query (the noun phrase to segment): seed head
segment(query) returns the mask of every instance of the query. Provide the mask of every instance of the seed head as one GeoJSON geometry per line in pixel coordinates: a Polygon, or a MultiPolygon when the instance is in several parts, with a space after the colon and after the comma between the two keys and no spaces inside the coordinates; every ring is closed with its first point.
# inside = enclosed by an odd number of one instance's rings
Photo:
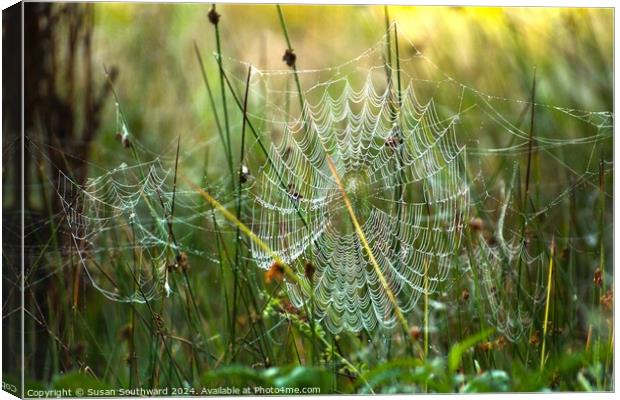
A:
{"type": "Polygon", "coordinates": [[[602,279],[603,275],[602,274],[602,270],[599,268],[597,268],[594,273],[594,276],[593,281],[596,287],[600,288],[602,285],[602,279]]]}
{"type": "Polygon", "coordinates": [[[473,218],[469,223],[469,225],[472,231],[477,232],[479,232],[483,230],[484,228],[484,223],[482,219],[475,217],[477,218],[473,218]]]}
{"type": "Polygon", "coordinates": [[[462,303],[466,303],[470,296],[470,293],[468,289],[466,288],[462,290],[461,299],[462,303]]]}
{"type": "Polygon", "coordinates": [[[304,271],[306,278],[312,281],[315,272],[315,268],[313,264],[311,262],[307,261],[304,266],[304,271]]]}
{"type": "Polygon", "coordinates": [[[293,50],[291,49],[286,49],[282,59],[286,64],[287,66],[292,67],[295,65],[296,61],[296,56],[293,50]]]}
{"type": "Polygon", "coordinates": [[[152,316],[154,324],[156,328],[159,332],[163,332],[165,328],[165,324],[162,316],[158,313],[153,313],[153,316],[152,316]]]}
{"type": "Polygon", "coordinates": [[[220,18],[220,14],[216,12],[215,5],[213,5],[208,14],[208,18],[210,22],[214,25],[217,25],[219,22],[220,18]]]}
{"type": "Polygon", "coordinates": [[[284,268],[283,264],[279,261],[274,261],[269,270],[266,272],[265,276],[265,280],[268,284],[269,283],[275,280],[279,282],[283,281],[284,275],[284,268]]]}
{"type": "Polygon", "coordinates": [[[416,341],[421,337],[421,332],[422,334],[420,327],[413,325],[410,330],[410,335],[413,340],[416,341]]]}
{"type": "Polygon", "coordinates": [[[126,324],[121,328],[119,332],[119,336],[121,340],[129,340],[131,336],[133,329],[133,328],[131,324],[126,324]]]}
{"type": "Polygon", "coordinates": [[[611,311],[613,307],[613,292],[612,290],[608,290],[605,294],[600,297],[600,302],[603,308],[607,311],[611,311]]]}
{"type": "Polygon", "coordinates": [[[187,254],[184,252],[180,252],[177,256],[176,260],[176,264],[179,269],[180,267],[183,271],[187,271],[190,267],[187,254]]]}
{"type": "Polygon", "coordinates": [[[485,351],[487,352],[493,349],[493,343],[488,341],[486,342],[481,343],[477,346],[483,351],[485,351]]]}

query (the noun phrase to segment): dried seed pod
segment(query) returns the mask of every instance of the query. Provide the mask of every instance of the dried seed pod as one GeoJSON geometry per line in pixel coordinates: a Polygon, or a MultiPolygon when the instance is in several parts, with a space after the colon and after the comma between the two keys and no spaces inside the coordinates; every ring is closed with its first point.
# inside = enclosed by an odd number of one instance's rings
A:
{"type": "Polygon", "coordinates": [[[416,326],[412,326],[410,330],[410,335],[413,340],[416,341],[420,339],[422,333],[420,327],[416,326]]]}
{"type": "Polygon", "coordinates": [[[208,14],[208,18],[211,24],[216,25],[219,23],[220,18],[220,14],[216,12],[215,5],[213,5],[208,14]]]}
{"type": "Polygon", "coordinates": [[[484,228],[484,223],[482,219],[477,217],[475,218],[473,218],[469,223],[469,225],[472,231],[477,232],[479,232],[483,230],[484,228]]]}
{"type": "Polygon", "coordinates": [[[503,349],[506,346],[507,342],[506,338],[503,336],[499,336],[494,343],[495,347],[499,349],[503,349]]]}
{"type": "Polygon", "coordinates": [[[284,275],[284,265],[279,261],[274,261],[269,270],[266,272],[265,276],[265,280],[268,284],[269,283],[275,280],[279,282],[283,281],[284,275]]]}
{"type": "Polygon", "coordinates": [[[282,58],[282,59],[286,64],[287,66],[291,67],[295,66],[296,60],[296,55],[292,49],[286,49],[286,50],[282,58]]]}
{"type": "Polygon", "coordinates": [[[119,336],[121,340],[129,340],[132,334],[133,330],[133,328],[131,324],[125,324],[119,331],[119,336]]]}
{"type": "Polygon", "coordinates": [[[608,290],[605,294],[600,297],[600,302],[603,308],[607,311],[611,311],[613,308],[613,292],[612,290],[608,290]]]}
{"type": "Polygon", "coordinates": [[[315,268],[313,264],[311,262],[307,261],[304,266],[304,271],[305,277],[311,281],[313,280],[313,277],[315,272],[315,268]]]}
{"type": "Polygon", "coordinates": [[[470,293],[468,289],[466,288],[464,289],[463,290],[461,296],[461,302],[463,303],[467,302],[470,296],[470,293]]]}
{"type": "Polygon", "coordinates": [[[487,341],[487,342],[480,343],[478,346],[480,350],[487,352],[493,349],[493,343],[487,341]]]}
{"type": "Polygon", "coordinates": [[[594,273],[594,276],[593,281],[596,287],[600,288],[602,285],[602,277],[603,279],[602,270],[599,268],[597,268],[594,273]]]}
{"type": "Polygon", "coordinates": [[[187,271],[190,267],[187,254],[185,252],[181,252],[177,255],[176,262],[177,267],[184,271],[187,271]]]}
{"type": "Polygon", "coordinates": [[[158,313],[153,313],[153,321],[158,331],[163,332],[165,327],[164,321],[162,316],[158,313]]]}

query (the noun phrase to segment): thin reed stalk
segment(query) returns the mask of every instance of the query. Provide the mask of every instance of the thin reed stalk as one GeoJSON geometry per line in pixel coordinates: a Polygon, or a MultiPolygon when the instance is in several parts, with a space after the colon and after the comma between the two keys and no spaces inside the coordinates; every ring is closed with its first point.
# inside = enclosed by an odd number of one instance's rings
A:
{"type": "MultiPolygon", "coordinates": [[[[243,106],[243,113],[241,133],[240,156],[240,161],[242,162],[244,158],[245,135],[247,116],[247,108],[249,91],[249,87],[252,70],[251,65],[248,69],[245,90],[243,106]]],[[[233,286],[233,306],[231,324],[231,346],[234,348],[236,341],[236,326],[237,302],[239,282],[238,273],[235,272],[233,286]]],[[[237,226],[235,245],[235,270],[238,270],[239,266],[239,261],[241,249],[240,248],[241,241],[238,239],[240,235],[240,230],[237,226]]],[[[242,189],[241,180],[239,179],[237,186],[237,198],[236,215],[237,219],[241,220],[241,209],[242,189]]],[[[238,177],[241,178],[242,170],[240,165],[238,177]]]]}
{"type": "MultiPolygon", "coordinates": [[[[231,168],[230,173],[234,175],[233,161],[230,131],[230,125],[226,95],[226,87],[224,83],[224,75],[222,47],[221,44],[219,24],[219,15],[218,17],[218,22],[213,24],[215,33],[215,37],[217,53],[216,59],[219,68],[220,88],[223,113],[224,114],[225,140],[226,155],[228,159],[231,168]]],[[[212,6],[212,12],[216,12],[216,7],[214,3],[212,6]]],[[[234,190],[235,182],[233,178],[231,184],[234,190]]]]}
{"type": "Polygon", "coordinates": [[[554,250],[555,244],[553,239],[552,241],[550,251],[548,270],[547,289],[546,293],[545,310],[543,324],[543,334],[541,351],[540,366],[540,371],[543,371],[546,358],[546,342],[548,325],[549,317],[549,306],[550,302],[553,272],[553,264],[554,250]]]}

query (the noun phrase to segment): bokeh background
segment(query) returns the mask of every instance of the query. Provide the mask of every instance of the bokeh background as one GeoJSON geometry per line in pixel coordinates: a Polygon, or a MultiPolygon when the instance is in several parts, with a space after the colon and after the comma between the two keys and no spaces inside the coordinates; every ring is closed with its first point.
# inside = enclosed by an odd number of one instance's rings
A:
{"type": "MultiPolygon", "coordinates": [[[[607,112],[612,108],[613,13],[612,9],[544,8],[420,7],[389,6],[389,18],[399,24],[400,32],[443,71],[461,82],[488,94],[514,99],[529,100],[535,68],[538,76],[537,98],[539,102],[563,107],[607,112]]],[[[210,79],[217,91],[217,66],[212,54],[215,50],[214,32],[207,19],[210,5],[187,5],[111,4],[95,4],[95,31],[93,40],[95,72],[102,65],[116,65],[119,69],[118,87],[128,116],[141,140],[157,145],[163,137],[172,139],[181,132],[203,138],[215,132],[207,112],[210,108],[205,90],[198,90],[203,84],[193,47],[194,40],[204,54],[210,79]]],[[[300,69],[324,68],[341,64],[354,58],[380,41],[385,33],[384,6],[291,6],[282,6],[300,69]]],[[[222,17],[220,26],[224,56],[251,63],[260,69],[284,69],[282,58],[286,45],[274,5],[222,5],[217,8],[222,17]]],[[[114,130],[113,112],[108,112],[108,133],[114,130]]],[[[410,51],[405,44],[401,44],[403,55],[410,51]]]]}

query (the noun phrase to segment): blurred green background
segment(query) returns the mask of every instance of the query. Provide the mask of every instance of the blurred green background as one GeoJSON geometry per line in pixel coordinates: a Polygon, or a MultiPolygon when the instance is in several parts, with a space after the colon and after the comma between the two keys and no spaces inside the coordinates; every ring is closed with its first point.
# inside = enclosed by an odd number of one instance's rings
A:
{"type": "MultiPolygon", "coordinates": [[[[534,68],[538,75],[537,101],[562,107],[608,112],[612,108],[613,9],[542,8],[422,7],[389,6],[389,18],[399,24],[400,33],[444,72],[471,87],[489,94],[519,100],[529,100],[534,68]]],[[[94,66],[115,65],[119,68],[118,90],[133,130],[143,142],[157,146],[181,133],[203,138],[216,134],[209,114],[210,107],[193,48],[194,40],[203,53],[212,85],[217,94],[217,66],[212,54],[216,50],[213,29],[207,18],[210,5],[186,4],[163,5],[102,3],[95,5],[94,66]]],[[[381,40],[385,32],[384,6],[310,6],[284,5],[283,10],[297,58],[297,69],[324,68],[341,64],[356,57],[381,40]]],[[[222,4],[218,8],[224,57],[250,62],[260,69],[286,69],[282,56],[286,47],[275,6],[222,4]]],[[[110,111],[107,132],[114,132],[114,113],[110,111]]],[[[400,44],[403,58],[409,50],[405,42],[400,44]]]]}

